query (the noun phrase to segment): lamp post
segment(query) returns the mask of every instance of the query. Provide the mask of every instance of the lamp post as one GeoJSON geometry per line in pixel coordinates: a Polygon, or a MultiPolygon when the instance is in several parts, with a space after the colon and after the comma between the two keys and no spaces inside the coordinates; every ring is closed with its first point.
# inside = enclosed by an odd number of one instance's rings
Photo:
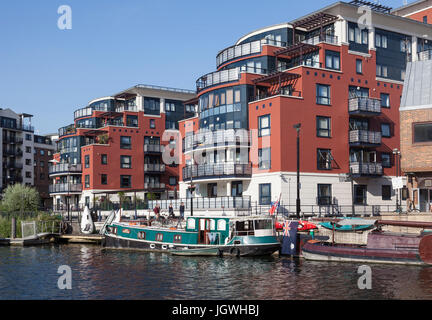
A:
{"type": "Polygon", "coordinates": [[[189,189],[190,193],[190,197],[191,197],[190,201],[191,209],[191,216],[193,216],[193,193],[195,190],[195,186],[193,185],[192,168],[191,166],[191,184],[188,189],[189,189]]]}
{"type": "MultiPolygon", "coordinates": [[[[396,147],[394,150],[393,148],[393,153],[395,156],[396,170],[396,174],[397,178],[399,178],[400,164],[400,157],[401,153],[396,147]]],[[[396,194],[396,212],[400,213],[401,211],[401,206],[399,202],[399,198],[400,188],[399,188],[395,190],[396,194]]]]}
{"type": "Polygon", "coordinates": [[[292,126],[296,129],[297,133],[297,189],[296,208],[296,216],[298,220],[300,217],[300,133],[301,123],[299,123],[292,126]]]}

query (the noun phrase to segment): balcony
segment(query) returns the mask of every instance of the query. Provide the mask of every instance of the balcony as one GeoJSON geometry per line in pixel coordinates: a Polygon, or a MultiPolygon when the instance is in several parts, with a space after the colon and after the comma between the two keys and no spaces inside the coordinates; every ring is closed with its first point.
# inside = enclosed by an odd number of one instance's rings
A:
{"type": "Polygon", "coordinates": [[[164,149],[164,147],[163,145],[159,145],[145,144],[144,147],[144,152],[147,153],[163,153],[164,149]]]}
{"type": "Polygon", "coordinates": [[[23,182],[23,177],[20,175],[18,175],[14,174],[16,175],[11,175],[7,176],[3,179],[4,183],[4,184],[8,184],[21,183],[23,182]]]}
{"type": "Polygon", "coordinates": [[[21,144],[23,143],[23,139],[21,138],[13,137],[7,136],[9,137],[3,137],[3,143],[14,144],[21,144]]]}
{"type": "Polygon", "coordinates": [[[196,81],[197,90],[198,92],[208,87],[228,82],[237,81],[240,79],[240,68],[231,68],[233,69],[229,69],[215,72],[207,74],[203,76],[196,81]]]}
{"type": "Polygon", "coordinates": [[[6,169],[11,169],[9,170],[18,169],[23,169],[23,165],[22,163],[12,162],[4,162],[3,164],[3,168],[6,169]]]}
{"type": "Polygon", "coordinates": [[[4,155],[14,157],[22,157],[23,153],[22,150],[18,149],[5,149],[3,152],[4,155]]]}
{"type": "Polygon", "coordinates": [[[59,137],[60,137],[71,134],[75,134],[76,132],[76,128],[74,124],[72,124],[67,126],[66,126],[59,129],[58,131],[59,137]]]}
{"type": "Polygon", "coordinates": [[[198,179],[224,178],[229,177],[241,177],[250,178],[252,174],[252,168],[251,164],[223,163],[216,163],[212,164],[208,164],[188,166],[183,168],[183,180],[198,179]]]}
{"type": "Polygon", "coordinates": [[[82,172],[82,165],[80,164],[71,164],[65,163],[63,164],[58,164],[50,166],[49,171],[49,175],[51,176],[55,175],[72,174],[81,174],[82,172]]]}
{"type": "MultiPolygon", "coordinates": [[[[237,197],[225,196],[223,197],[194,197],[192,202],[194,210],[204,210],[213,209],[221,211],[226,210],[251,209],[251,196],[241,196],[237,197]]],[[[190,198],[186,199],[166,200],[159,200],[149,201],[149,208],[154,208],[158,203],[163,211],[164,210],[168,209],[171,204],[174,210],[178,211],[181,203],[183,202],[185,206],[186,211],[190,210],[191,203],[190,198]]]]}
{"type": "Polygon", "coordinates": [[[379,99],[364,97],[357,97],[349,99],[348,108],[349,114],[351,115],[366,116],[364,117],[376,116],[381,114],[381,100],[379,99]]]}
{"type": "Polygon", "coordinates": [[[350,165],[350,169],[352,174],[357,177],[362,176],[381,176],[383,173],[382,163],[377,163],[357,162],[351,162],[350,165]]]}
{"type": "Polygon", "coordinates": [[[217,147],[236,146],[249,146],[250,139],[248,131],[244,130],[227,129],[227,130],[208,131],[200,132],[196,134],[187,136],[185,137],[185,141],[184,152],[188,152],[193,150],[211,148],[217,147]]]}
{"type": "Polygon", "coordinates": [[[147,190],[154,190],[165,189],[165,183],[159,183],[155,182],[157,183],[144,183],[144,189],[147,190]]]}
{"type": "Polygon", "coordinates": [[[82,184],[65,183],[62,183],[58,184],[54,184],[49,186],[49,192],[50,194],[57,193],[81,193],[82,191],[82,184]]]}
{"type": "Polygon", "coordinates": [[[144,164],[144,172],[147,173],[164,173],[165,171],[165,164],[144,164]]]}
{"type": "Polygon", "coordinates": [[[301,42],[308,44],[315,45],[322,42],[330,44],[338,44],[338,37],[333,35],[321,34],[323,35],[318,35],[304,40],[301,42]]]}
{"type": "Polygon", "coordinates": [[[381,143],[382,137],[380,132],[376,132],[363,130],[353,130],[349,132],[349,142],[351,146],[379,146],[381,143]]]}

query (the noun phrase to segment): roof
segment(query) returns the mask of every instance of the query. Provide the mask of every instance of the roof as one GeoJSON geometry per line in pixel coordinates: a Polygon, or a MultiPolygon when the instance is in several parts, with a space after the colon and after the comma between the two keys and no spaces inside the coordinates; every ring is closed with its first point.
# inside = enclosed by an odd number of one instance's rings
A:
{"type": "Polygon", "coordinates": [[[409,62],[407,66],[400,108],[400,111],[416,109],[432,108],[432,60],[421,61],[409,62]]]}
{"type": "Polygon", "coordinates": [[[137,85],[114,95],[115,98],[124,97],[131,97],[137,95],[137,94],[145,96],[156,97],[168,98],[169,99],[188,100],[192,98],[196,95],[196,92],[192,90],[166,87],[151,85],[141,84],[137,85]]]}
{"type": "Polygon", "coordinates": [[[429,0],[417,0],[419,1],[415,1],[411,3],[409,3],[400,7],[394,9],[390,12],[392,13],[404,10],[416,5],[420,4],[429,0]]]}

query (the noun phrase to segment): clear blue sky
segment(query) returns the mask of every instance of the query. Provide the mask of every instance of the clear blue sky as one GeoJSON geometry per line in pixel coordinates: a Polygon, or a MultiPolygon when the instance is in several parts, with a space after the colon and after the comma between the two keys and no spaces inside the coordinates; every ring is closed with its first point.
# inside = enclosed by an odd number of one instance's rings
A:
{"type": "MultiPolygon", "coordinates": [[[[33,114],[33,124],[39,134],[54,133],[59,127],[73,123],[73,111],[84,106],[92,99],[116,93],[138,84],[150,84],[189,89],[194,89],[197,78],[215,69],[216,54],[222,49],[231,45],[245,34],[262,27],[289,21],[331,4],[335,0],[305,0],[301,1],[285,0],[258,1],[254,0],[157,0],[18,0],[10,1],[2,0],[0,4],[0,107],[33,114]],[[57,26],[58,15],[57,10],[60,5],[69,5],[72,9],[72,30],[59,30],[57,26]]],[[[403,0],[381,0],[382,4],[394,7],[402,6],[403,0]]]]}

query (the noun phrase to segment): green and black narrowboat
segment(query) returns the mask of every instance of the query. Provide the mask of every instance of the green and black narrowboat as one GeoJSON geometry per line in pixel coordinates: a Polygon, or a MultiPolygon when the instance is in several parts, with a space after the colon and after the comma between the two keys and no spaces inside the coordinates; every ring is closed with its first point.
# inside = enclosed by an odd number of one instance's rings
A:
{"type": "Polygon", "coordinates": [[[280,243],[276,234],[274,218],[269,216],[224,217],[190,216],[183,222],[186,228],[169,227],[165,226],[145,225],[135,222],[113,222],[106,227],[103,248],[136,249],[150,251],[166,252],[174,255],[197,256],[203,255],[218,256],[228,255],[233,256],[255,256],[272,254],[280,249],[280,243]]]}

